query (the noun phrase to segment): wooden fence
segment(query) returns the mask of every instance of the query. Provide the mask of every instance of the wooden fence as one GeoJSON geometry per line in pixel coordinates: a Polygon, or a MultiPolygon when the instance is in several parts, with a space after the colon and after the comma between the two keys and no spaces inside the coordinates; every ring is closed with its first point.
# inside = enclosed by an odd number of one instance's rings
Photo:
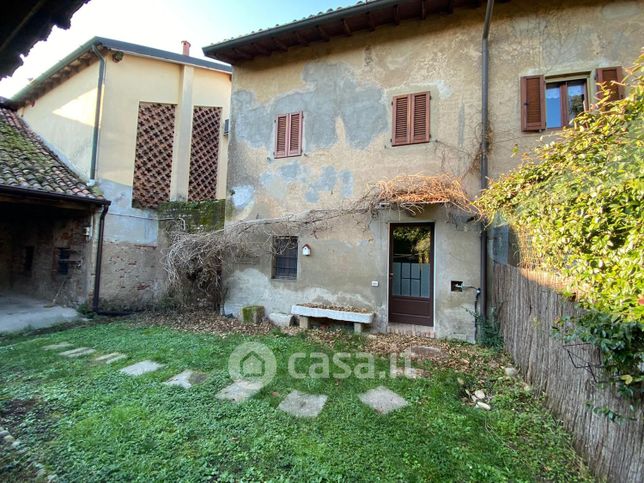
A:
{"type": "MultiPolygon", "coordinates": [[[[599,362],[599,353],[590,346],[582,345],[567,347],[551,335],[554,322],[562,316],[575,314],[578,309],[553,289],[553,278],[540,273],[511,266],[495,263],[493,296],[504,340],[506,350],[511,354],[525,379],[536,389],[546,394],[547,405],[573,435],[577,451],[581,454],[598,477],[619,482],[644,482],[644,409],[641,404],[634,412],[629,410],[629,404],[615,395],[606,385],[597,384],[589,368],[575,368],[588,363],[591,368],[599,362]],[[594,413],[590,408],[607,406],[620,414],[626,414],[636,419],[613,423],[604,415],[594,413]]],[[[597,373],[597,379],[601,380],[601,374],[597,373]]]]}

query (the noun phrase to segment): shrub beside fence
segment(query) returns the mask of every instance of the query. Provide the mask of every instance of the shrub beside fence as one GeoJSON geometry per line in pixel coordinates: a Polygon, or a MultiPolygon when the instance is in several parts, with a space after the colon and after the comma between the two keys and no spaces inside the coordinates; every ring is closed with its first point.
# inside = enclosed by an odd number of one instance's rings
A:
{"type": "Polygon", "coordinates": [[[579,308],[555,291],[556,279],[543,273],[502,264],[495,262],[493,301],[501,327],[505,348],[512,356],[526,379],[537,390],[546,394],[547,404],[573,435],[576,448],[598,477],[607,477],[610,481],[631,482],[644,481],[644,407],[639,403],[632,412],[629,401],[617,397],[608,385],[601,384],[601,373],[596,369],[600,362],[599,352],[590,345],[568,345],[552,336],[552,327],[559,318],[579,313],[579,308]],[[603,414],[592,411],[592,407],[607,407],[619,414],[634,418],[613,422],[603,414]]]}

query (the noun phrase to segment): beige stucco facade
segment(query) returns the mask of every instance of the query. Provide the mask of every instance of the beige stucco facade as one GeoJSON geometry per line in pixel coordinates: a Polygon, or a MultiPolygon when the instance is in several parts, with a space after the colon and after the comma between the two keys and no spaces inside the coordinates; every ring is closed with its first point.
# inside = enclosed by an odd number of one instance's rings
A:
{"type": "MultiPolygon", "coordinates": [[[[229,221],[274,217],[316,208],[332,208],[360,197],[370,184],[402,174],[452,174],[461,178],[470,195],[476,196],[479,185],[477,154],[480,140],[481,104],[481,38],[484,9],[457,9],[453,14],[428,17],[331,40],[244,62],[235,67],[228,172],[229,221]],[[425,144],[391,147],[391,103],[393,96],[421,91],[431,92],[430,121],[431,141],[425,144]],[[274,159],[274,119],[279,113],[304,112],[303,156],[274,159]]],[[[464,281],[464,285],[479,286],[479,224],[437,205],[412,218],[396,211],[382,211],[363,228],[351,217],[314,236],[300,236],[299,245],[310,244],[312,256],[299,258],[297,281],[284,281],[271,279],[271,255],[267,254],[255,263],[236,265],[227,279],[226,311],[237,313],[244,304],[263,304],[269,312],[289,312],[293,303],[328,303],[371,308],[377,315],[375,330],[387,329],[390,223],[406,221],[435,223],[434,328],[437,336],[474,340],[474,291],[450,292],[450,281],[464,281]]],[[[523,133],[521,129],[520,76],[538,74],[553,76],[576,74],[586,78],[593,96],[595,70],[600,67],[631,65],[644,43],[644,14],[642,1],[567,1],[519,0],[496,5],[490,36],[490,114],[491,124],[490,177],[494,178],[520,163],[512,154],[515,146],[522,152],[541,142],[541,136],[557,133],[523,133]]]]}
{"type": "MultiPolygon", "coordinates": [[[[188,194],[193,106],[222,107],[217,176],[217,197],[225,197],[227,138],[223,132],[223,120],[229,117],[231,82],[230,73],[203,67],[126,53],[119,59],[107,53],[105,57],[105,72],[100,113],[95,182],[103,196],[112,202],[105,223],[101,300],[106,308],[137,307],[146,306],[163,295],[165,278],[161,260],[164,238],[159,229],[158,210],[133,208],[132,198],[139,103],[161,103],[175,105],[175,127],[172,157],[171,200],[187,200],[188,194]]],[[[94,62],[20,110],[21,114],[30,126],[85,180],[89,181],[99,73],[99,62],[94,62]]],[[[94,242],[98,236],[95,223],[94,242]]]]}

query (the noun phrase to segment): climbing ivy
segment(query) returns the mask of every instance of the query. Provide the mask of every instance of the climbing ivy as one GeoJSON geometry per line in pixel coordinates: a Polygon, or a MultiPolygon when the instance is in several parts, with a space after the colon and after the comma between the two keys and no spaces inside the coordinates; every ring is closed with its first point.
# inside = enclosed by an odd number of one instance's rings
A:
{"type": "Polygon", "coordinates": [[[644,377],[642,369],[644,362],[644,54],[638,60],[626,80],[629,86],[627,98],[612,102],[605,95],[596,108],[577,116],[572,127],[562,130],[557,140],[541,146],[532,153],[525,155],[523,164],[491,185],[475,203],[489,220],[498,216],[508,221],[521,238],[529,241],[532,259],[539,261],[542,269],[561,275],[586,312],[564,327],[575,327],[562,332],[566,337],[579,339],[596,345],[601,351],[603,365],[610,380],[627,396],[643,395],[644,377]]]}

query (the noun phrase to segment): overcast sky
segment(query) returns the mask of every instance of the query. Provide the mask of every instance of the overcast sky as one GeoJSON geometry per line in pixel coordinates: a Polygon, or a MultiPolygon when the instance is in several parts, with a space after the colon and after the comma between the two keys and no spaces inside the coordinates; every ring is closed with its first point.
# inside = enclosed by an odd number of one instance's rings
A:
{"type": "Polygon", "coordinates": [[[222,40],[304,17],[331,8],[354,4],[355,0],[154,0],[92,0],[80,8],[72,18],[70,30],[54,28],[47,40],[37,43],[25,58],[24,63],[11,77],[0,80],[0,96],[10,97],[27,84],[30,78],[35,78],[79,46],[94,36],[101,36],[176,52],[181,52],[180,40],[188,40],[192,43],[191,55],[202,57],[202,47],[222,40]]]}

